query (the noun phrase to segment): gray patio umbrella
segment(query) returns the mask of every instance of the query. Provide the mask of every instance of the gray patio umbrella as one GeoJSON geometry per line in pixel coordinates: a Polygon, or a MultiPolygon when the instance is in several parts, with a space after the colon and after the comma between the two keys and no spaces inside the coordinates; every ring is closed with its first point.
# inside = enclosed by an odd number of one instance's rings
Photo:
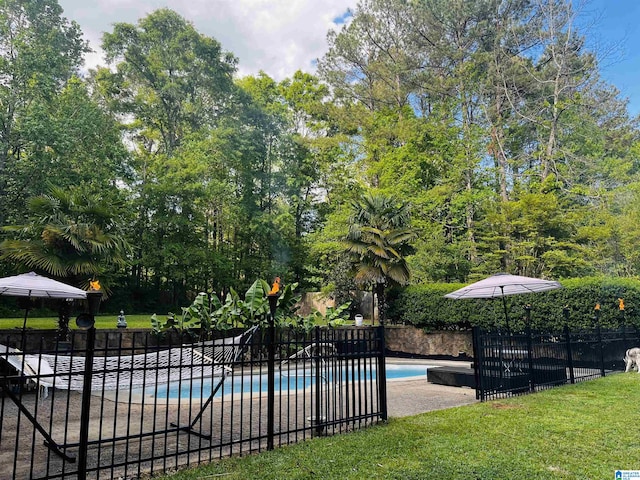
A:
{"type": "MultiPolygon", "coordinates": [[[[23,274],[0,279],[0,295],[5,296],[16,296],[20,297],[72,299],[86,299],[86,291],[58,281],[39,275],[33,272],[23,274]]],[[[23,329],[25,329],[29,309],[27,307],[24,320],[23,329]]]]}
{"type": "Polygon", "coordinates": [[[509,322],[506,299],[506,296],[512,295],[541,292],[561,288],[563,287],[559,282],[509,274],[505,273],[497,273],[487,278],[464,287],[448,294],[444,297],[453,299],[478,298],[493,298],[502,297],[503,303],[507,330],[509,330],[509,322]]]}

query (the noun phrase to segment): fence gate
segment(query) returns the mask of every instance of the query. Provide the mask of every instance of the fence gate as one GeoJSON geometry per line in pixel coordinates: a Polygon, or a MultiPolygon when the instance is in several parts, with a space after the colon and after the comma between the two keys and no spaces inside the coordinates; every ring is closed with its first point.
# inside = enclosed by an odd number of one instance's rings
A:
{"type": "Polygon", "coordinates": [[[529,328],[522,332],[488,331],[475,327],[473,333],[474,355],[474,365],[476,380],[476,397],[481,401],[518,395],[565,384],[578,382],[604,376],[609,372],[624,370],[623,356],[627,348],[640,345],[640,336],[635,328],[625,327],[615,330],[602,330],[597,327],[591,330],[571,332],[566,326],[562,332],[550,333],[532,332],[529,328]]]}

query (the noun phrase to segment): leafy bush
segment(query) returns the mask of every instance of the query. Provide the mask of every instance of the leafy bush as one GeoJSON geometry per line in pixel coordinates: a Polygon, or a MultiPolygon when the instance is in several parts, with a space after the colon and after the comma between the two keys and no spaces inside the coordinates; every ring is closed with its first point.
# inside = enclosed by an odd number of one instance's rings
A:
{"type": "MultiPolygon", "coordinates": [[[[595,323],[595,303],[601,304],[599,323],[604,328],[617,326],[623,322],[640,328],[640,280],[625,278],[602,278],[588,277],[560,281],[564,288],[535,294],[515,295],[506,297],[510,326],[514,331],[525,326],[525,305],[531,305],[531,326],[536,329],[547,330],[556,330],[562,328],[565,323],[563,308],[569,306],[569,319],[567,323],[572,329],[591,328],[595,323]],[[625,309],[623,313],[619,310],[619,298],[624,299],[625,309]]],[[[464,286],[463,284],[429,284],[408,287],[398,294],[390,309],[390,317],[396,322],[410,324],[429,331],[467,329],[473,326],[492,327],[505,325],[505,316],[502,298],[455,300],[444,298],[444,295],[464,286]]]]}
{"type": "MultiPolygon", "coordinates": [[[[223,302],[214,295],[210,296],[203,292],[199,293],[193,303],[188,307],[182,307],[182,315],[177,321],[173,314],[169,313],[166,320],[159,320],[155,313],[151,318],[152,332],[160,336],[169,331],[174,331],[186,336],[208,338],[211,330],[225,330],[239,326],[248,326],[267,323],[270,311],[268,298],[269,286],[264,280],[256,280],[246,292],[243,300],[232,288],[223,302]]],[[[291,315],[295,312],[299,297],[293,293],[298,284],[286,285],[278,297],[276,315],[276,321],[291,315]]]]}
{"type": "MultiPolygon", "coordinates": [[[[270,312],[268,294],[270,287],[268,283],[262,280],[257,280],[246,292],[243,300],[232,288],[223,302],[214,295],[210,296],[203,292],[198,294],[193,303],[188,307],[182,307],[182,314],[177,320],[173,313],[169,313],[164,321],[155,314],[151,317],[152,333],[161,337],[167,332],[172,331],[191,338],[209,338],[212,330],[225,330],[240,326],[264,325],[268,322],[270,312]]],[[[327,323],[331,326],[338,326],[345,323],[349,318],[343,312],[349,308],[349,303],[333,308],[328,308],[325,316],[316,310],[305,318],[297,314],[300,295],[293,294],[298,284],[285,285],[278,298],[274,324],[281,326],[300,328],[308,332],[318,323],[327,323]]]]}
{"type": "Polygon", "coordinates": [[[324,315],[320,312],[316,310],[306,317],[300,319],[299,324],[301,326],[308,332],[314,326],[318,324],[326,324],[332,327],[337,327],[350,324],[348,310],[351,304],[348,302],[335,307],[327,307],[324,315]]]}

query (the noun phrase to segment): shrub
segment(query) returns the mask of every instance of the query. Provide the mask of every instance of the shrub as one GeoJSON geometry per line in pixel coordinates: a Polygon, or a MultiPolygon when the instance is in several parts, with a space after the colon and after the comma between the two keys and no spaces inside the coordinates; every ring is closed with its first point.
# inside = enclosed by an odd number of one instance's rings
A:
{"type": "MultiPolygon", "coordinates": [[[[182,307],[182,315],[177,318],[172,312],[163,321],[154,313],[151,318],[152,333],[163,338],[167,332],[175,332],[192,339],[197,337],[210,338],[212,330],[225,330],[240,326],[260,325],[267,326],[270,312],[268,296],[271,287],[263,280],[256,280],[245,294],[244,300],[231,288],[223,303],[218,297],[201,292],[189,307],[182,307]]],[[[326,315],[316,311],[305,317],[296,314],[301,297],[293,293],[299,284],[295,283],[284,287],[277,298],[277,308],[275,314],[275,326],[298,328],[308,332],[317,324],[327,324],[333,327],[347,324],[349,317],[345,312],[349,307],[349,302],[334,308],[327,308],[326,315]]]]}
{"type": "MultiPolygon", "coordinates": [[[[515,331],[525,326],[525,305],[531,305],[531,325],[534,329],[547,330],[557,330],[562,328],[565,322],[563,308],[568,305],[570,313],[568,324],[572,329],[590,328],[594,326],[595,308],[596,302],[601,305],[599,319],[600,325],[604,328],[616,327],[623,322],[640,328],[640,280],[627,278],[590,277],[564,280],[560,282],[564,288],[535,294],[515,295],[506,297],[510,326],[515,331]],[[625,312],[619,310],[619,297],[624,299],[625,312]]],[[[428,331],[468,329],[472,326],[491,327],[499,326],[504,327],[505,321],[503,302],[501,298],[455,300],[444,298],[444,295],[464,286],[463,284],[428,284],[406,287],[394,300],[390,310],[390,317],[396,322],[410,324],[428,331]]]]}

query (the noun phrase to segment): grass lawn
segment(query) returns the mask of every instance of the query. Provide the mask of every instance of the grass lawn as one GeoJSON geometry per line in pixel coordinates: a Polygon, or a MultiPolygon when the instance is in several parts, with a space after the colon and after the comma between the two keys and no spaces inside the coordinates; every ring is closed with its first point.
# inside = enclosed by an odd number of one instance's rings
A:
{"type": "Polygon", "coordinates": [[[640,457],[638,453],[638,429],[640,414],[636,402],[640,388],[640,374],[613,374],[605,378],[521,397],[432,412],[410,417],[391,419],[388,423],[353,433],[321,438],[259,454],[223,460],[200,468],[179,472],[166,478],[185,480],[222,478],[227,479],[394,479],[403,480],[458,479],[504,479],[614,479],[614,470],[640,470],[640,457]]]}
{"type": "MultiPolygon", "coordinates": [[[[27,321],[27,328],[38,329],[53,329],[57,328],[57,317],[40,318],[36,317],[32,318],[28,316],[27,321]]],[[[151,328],[151,314],[143,314],[139,315],[125,315],[126,320],[129,328],[151,328]]],[[[116,328],[117,324],[117,314],[99,315],[95,317],[96,321],[95,325],[97,329],[106,328],[116,328]]],[[[20,318],[8,318],[0,319],[0,329],[22,328],[24,317],[20,318]]],[[[76,329],[75,316],[71,316],[70,327],[76,329]]]]}
{"type": "MultiPolygon", "coordinates": [[[[28,317],[27,322],[27,328],[38,329],[57,329],[57,317],[28,317]]],[[[137,315],[125,315],[128,328],[151,328],[151,318],[152,314],[141,314],[137,315]]],[[[95,325],[97,329],[113,328],[117,328],[117,314],[101,315],[96,316],[96,323],[95,325]]],[[[0,318],[0,329],[22,328],[24,317],[20,318],[0,318]]],[[[72,329],[76,329],[75,319],[76,315],[71,317],[70,326],[72,329]]],[[[164,320],[167,315],[158,315],[158,318],[164,320]]],[[[370,327],[370,321],[364,324],[370,327]]],[[[321,320],[317,325],[322,325],[321,320]]]]}

